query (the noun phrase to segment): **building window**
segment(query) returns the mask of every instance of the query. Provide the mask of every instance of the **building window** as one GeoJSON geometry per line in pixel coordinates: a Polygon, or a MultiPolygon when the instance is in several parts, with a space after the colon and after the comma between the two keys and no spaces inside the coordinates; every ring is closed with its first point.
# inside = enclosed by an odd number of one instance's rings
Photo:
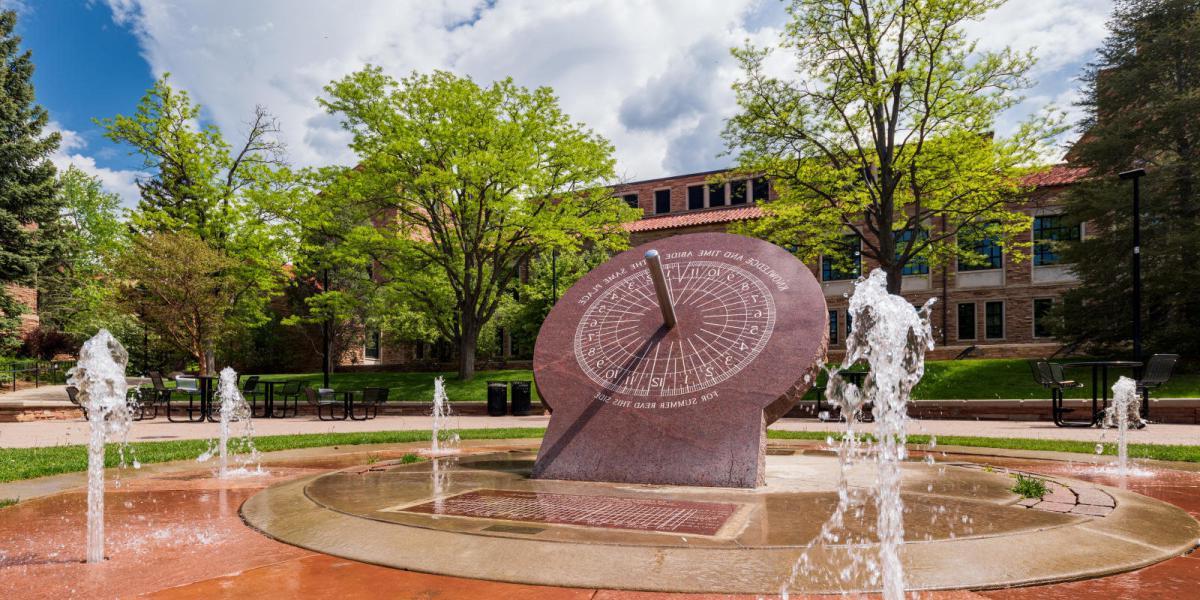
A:
{"type": "Polygon", "coordinates": [[[726,198],[725,196],[726,188],[725,184],[722,183],[718,184],[712,184],[708,186],[708,207],[715,207],[724,206],[726,203],[726,198]]]}
{"type": "Polygon", "coordinates": [[[965,261],[960,257],[957,267],[958,271],[972,271],[998,269],[1002,267],[1002,249],[991,236],[988,235],[983,227],[972,231],[960,231],[958,241],[960,253],[971,255],[971,258],[965,261]]]}
{"type": "Polygon", "coordinates": [[[847,310],[845,314],[845,330],[848,338],[852,335],[852,314],[847,310]]]}
{"type": "Polygon", "coordinates": [[[691,210],[701,209],[705,207],[704,198],[704,185],[695,185],[687,187],[688,203],[688,209],[691,210]]]}
{"type": "Polygon", "coordinates": [[[829,344],[834,345],[838,344],[838,311],[834,310],[828,311],[829,323],[829,344]]]}
{"type": "Polygon", "coordinates": [[[655,191],[655,214],[662,214],[669,213],[671,209],[671,190],[669,189],[655,191]]]}
{"type": "Polygon", "coordinates": [[[1050,337],[1052,335],[1047,322],[1049,313],[1053,306],[1053,300],[1048,298],[1033,299],[1033,332],[1035,337],[1050,337]]]}
{"type": "Polygon", "coordinates": [[[985,337],[988,339],[1004,339],[1004,303],[1001,301],[992,301],[985,304],[985,337]]]}
{"type": "Polygon", "coordinates": [[[976,337],[976,305],[973,303],[959,303],[957,310],[957,314],[958,340],[974,340],[976,337]]]}
{"type": "Polygon", "coordinates": [[[843,237],[842,241],[836,245],[841,247],[821,256],[822,281],[829,281],[853,279],[859,277],[861,270],[861,262],[860,241],[857,235],[852,234],[843,237]]]}
{"type": "Polygon", "coordinates": [[[1071,224],[1067,222],[1065,215],[1045,215],[1034,217],[1033,236],[1034,243],[1033,254],[1034,266],[1041,266],[1054,265],[1060,263],[1060,257],[1054,248],[1055,242],[1079,241],[1080,237],[1080,226],[1076,224],[1071,224]]]}
{"type": "Polygon", "coordinates": [[[626,194],[622,196],[623,201],[631,208],[639,208],[639,196],[636,192],[631,194],[626,194]]]}
{"type": "Polygon", "coordinates": [[[767,179],[764,177],[757,177],[752,180],[752,201],[756,202],[769,201],[769,185],[767,179]]]}
{"type": "MultiPolygon", "coordinates": [[[[897,260],[908,244],[913,238],[915,232],[919,231],[919,239],[917,243],[926,238],[928,234],[923,230],[906,229],[897,233],[895,237],[896,248],[895,249],[895,255],[897,260]]],[[[902,275],[923,275],[928,274],[929,270],[927,258],[920,256],[913,256],[905,265],[902,270],[902,275]]]]}
{"type": "Polygon", "coordinates": [[[747,204],[747,180],[738,180],[730,183],[730,196],[729,203],[732,205],[747,204]]]}
{"type": "Polygon", "coordinates": [[[381,342],[381,337],[379,329],[367,329],[364,350],[364,356],[366,359],[377,360],[380,358],[381,342]]]}

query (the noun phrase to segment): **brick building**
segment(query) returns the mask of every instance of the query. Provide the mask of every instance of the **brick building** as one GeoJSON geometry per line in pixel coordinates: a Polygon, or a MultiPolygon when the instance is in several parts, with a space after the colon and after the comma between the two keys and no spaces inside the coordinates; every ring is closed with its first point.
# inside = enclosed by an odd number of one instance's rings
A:
{"type": "MultiPolygon", "coordinates": [[[[937,345],[930,358],[951,358],[967,351],[973,357],[1029,357],[1049,355],[1059,349],[1062,343],[1049,336],[1040,318],[1077,281],[1069,266],[1061,263],[1049,245],[1036,243],[1040,240],[1066,239],[1087,233],[1067,226],[1057,196],[1082,176],[1082,169],[1058,165],[1026,182],[1035,187],[1028,197],[1016,200],[1013,205],[1034,217],[1034,224],[1025,241],[1034,242],[1030,257],[1018,261],[986,241],[975,249],[988,260],[980,266],[950,265],[946,268],[911,267],[903,282],[902,294],[915,306],[937,296],[932,316],[937,345]]],[[[732,179],[723,183],[712,183],[727,171],[719,170],[644,180],[613,186],[613,193],[644,212],[642,218],[626,225],[633,246],[674,235],[727,230],[732,224],[762,217],[758,204],[773,197],[773,189],[765,178],[732,179]]],[[[858,276],[876,267],[848,245],[848,259],[858,267],[844,271],[825,257],[808,265],[824,289],[828,309],[831,358],[837,358],[844,346],[849,327],[846,298],[858,276]]],[[[381,337],[377,331],[366,331],[366,344],[356,344],[340,365],[416,366],[453,360],[453,348],[446,344],[422,344],[381,337]]]]}
{"type": "Polygon", "coordinates": [[[5,291],[20,304],[24,306],[25,311],[21,316],[21,324],[20,333],[23,335],[28,332],[37,328],[39,324],[37,293],[35,288],[9,284],[5,287],[5,291]]]}
{"type": "MultiPolygon", "coordinates": [[[[1015,201],[1014,207],[1031,215],[1035,221],[1025,240],[1034,243],[1028,259],[1016,260],[985,239],[974,249],[988,259],[981,265],[950,265],[941,269],[918,265],[907,267],[901,294],[916,306],[924,303],[929,297],[938,297],[932,317],[938,348],[931,358],[949,358],[965,352],[978,357],[1029,357],[1049,355],[1062,345],[1048,334],[1041,319],[1050,307],[1077,281],[1069,266],[1061,263],[1048,242],[1087,234],[1084,227],[1068,227],[1057,197],[1083,174],[1081,169],[1059,164],[1048,171],[1031,177],[1028,183],[1036,187],[1027,197],[1015,201]]],[[[770,199],[773,192],[764,178],[736,179],[722,183],[710,183],[724,172],[714,171],[631,182],[612,189],[628,203],[643,210],[643,218],[627,225],[633,246],[678,234],[727,230],[731,224],[762,217],[758,203],[770,199]]],[[[849,237],[846,258],[856,267],[843,271],[838,262],[824,257],[808,265],[823,287],[828,307],[831,354],[836,355],[843,349],[848,329],[847,297],[857,277],[877,266],[860,256],[861,241],[849,237]]]]}

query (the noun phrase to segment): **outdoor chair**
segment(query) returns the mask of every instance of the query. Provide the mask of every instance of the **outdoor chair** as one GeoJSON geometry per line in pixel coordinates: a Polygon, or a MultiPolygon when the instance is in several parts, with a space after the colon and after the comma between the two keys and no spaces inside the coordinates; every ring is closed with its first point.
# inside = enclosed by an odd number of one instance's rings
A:
{"type": "Polygon", "coordinates": [[[1091,427],[1093,424],[1091,420],[1085,421],[1069,421],[1064,419],[1064,414],[1073,410],[1064,408],[1063,403],[1063,390],[1083,387],[1082,383],[1066,379],[1063,373],[1062,365],[1042,360],[1029,361],[1035,381],[1044,387],[1051,390],[1052,398],[1052,417],[1056,425],[1062,427],[1091,427]]]}
{"type": "Polygon", "coordinates": [[[180,376],[176,378],[176,388],[168,389],[165,402],[167,418],[172,422],[202,422],[205,418],[202,403],[202,399],[198,379],[180,376]],[[172,400],[176,398],[176,394],[186,395],[187,399],[187,405],[177,407],[181,410],[187,410],[187,419],[174,419],[172,411],[172,400]]]}
{"type": "Polygon", "coordinates": [[[1142,396],[1141,415],[1143,419],[1149,417],[1149,407],[1150,391],[1159,387],[1168,381],[1179,358],[1178,354],[1154,354],[1147,361],[1140,378],[1137,383],[1137,390],[1142,396]]]}
{"type": "Polygon", "coordinates": [[[378,414],[379,407],[388,400],[389,388],[368,387],[362,391],[362,398],[359,405],[363,410],[362,418],[355,416],[354,407],[353,402],[350,407],[350,418],[354,420],[366,420],[375,418],[378,414]]]}
{"type": "Polygon", "coordinates": [[[314,407],[317,413],[319,420],[345,420],[348,415],[344,402],[336,399],[336,395],[332,393],[332,390],[319,390],[309,387],[304,387],[303,391],[308,404],[314,407]],[[342,415],[337,417],[334,410],[340,406],[342,415]],[[325,415],[324,408],[328,408],[328,419],[325,415]]]}
{"type": "Polygon", "coordinates": [[[85,420],[88,420],[88,413],[86,408],[81,403],[78,398],[78,388],[74,386],[66,386],[66,392],[70,402],[80,410],[85,420]]]}
{"type": "Polygon", "coordinates": [[[276,397],[273,403],[271,415],[272,418],[284,418],[298,415],[298,405],[303,385],[301,381],[287,381],[276,394],[276,397]],[[289,400],[292,402],[289,408],[289,400]]]}
{"type": "Polygon", "coordinates": [[[257,407],[258,401],[262,394],[257,389],[260,378],[258,375],[252,375],[247,377],[242,386],[241,392],[250,407],[252,418],[262,418],[267,417],[265,398],[264,399],[263,407],[261,414],[257,407]]]}
{"type": "Polygon", "coordinates": [[[158,412],[158,393],[154,388],[150,387],[140,386],[128,389],[126,399],[133,420],[138,421],[157,418],[158,412]]]}

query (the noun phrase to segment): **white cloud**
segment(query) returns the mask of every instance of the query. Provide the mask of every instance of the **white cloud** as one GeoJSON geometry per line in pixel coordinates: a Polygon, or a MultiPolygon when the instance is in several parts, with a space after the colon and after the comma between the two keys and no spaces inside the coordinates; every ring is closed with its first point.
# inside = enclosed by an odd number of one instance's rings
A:
{"type": "Polygon", "coordinates": [[[50,131],[58,131],[61,137],[60,147],[50,158],[55,167],[61,172],[73,166],[94,177],[99,179],[104,189],[119,196],[124,207],[131,208],[137,204],[139,193],[136,183],[139,173],[132,170],[116,170],[99,166],[94,158],[81,152],[86,148],[87,142],[75,131],[63,128],[58,123],[51,121],[46,128],[50,131]]]}
{"type": "MultiPolygon", "coordinates": [[[[616,147],[620,174],[627,178],[648,178],[686,170],[724,166],[730,160],[714,156],[724,148],[719,136],[724,120],[736,110],[730,85],[738,74],[727,49],[750,38],[760,45],[774,45],[784,14],[776,0],[624,0],[501,0],[494,2],[459,0],[328,2],[324,0],[274,0],[180,3],[161,0],[109,0],[119,21],[135,31],[155,75],[170,71],[176,83],[190,91],[229,138],[236,137],[255,104],[263,104],[279,117],[293,162],[306,165],[352,162],[345,131],[314,102],[325,84],[373,62],[397,77],[414,70],[448,69],[484,82],[510,75],[522,86],[553,86],[567,112],[610,139],[616,147]]],[[[1075,85],[1069,78],[1102,38],[1110,3],[1099,0],[1047,3],[1036,0],[1013,0],[972,30],[986,50],[1008,44],[1022,49],[1037,46],[1039,86],[1030,92],[1031,98],[1000,123],[1002,130],[1041,106],[1031,97],[1056,98],[1075,85]]]]}

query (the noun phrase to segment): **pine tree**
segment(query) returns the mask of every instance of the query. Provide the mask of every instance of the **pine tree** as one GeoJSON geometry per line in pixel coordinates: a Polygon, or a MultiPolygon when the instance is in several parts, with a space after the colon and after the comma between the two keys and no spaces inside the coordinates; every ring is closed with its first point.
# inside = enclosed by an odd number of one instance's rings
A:
{"type": "Polygon", "coordinates": [[[49,118],[45,109],[35,103],[34,89],[31,79],[34,68],[30,51],[21,51],[21,38],[15,35],[16,13],[10,10],[0,13],[0,352],[11,349],[17,340],[22,307],[7,293],[7,284],[30,284],[45,255],[45,247],[37,229],[57,218],[58,206],[56,172],[48,156],[58,148],[60,137],[56,132],[44,133],[49,118]]]}
{"type": "Polygon", "coordinates": [[[1067,207],[1072,216],[1088,224],[1085,239],[1064,249],[1065,259],[1074,264],[1082,285],[1065,295],[1057,326],[1064,340],[1083,340],[1096,351],[1117,351],[1127,348],[1132,335],[1131,314],[1132,191],[1130,182],[1117,179],[1117,173],[1134,168],[1146,168],[1147,174],[1141,181],[1141,259],[1143,298],[1143,351],[1194,354],[1200,350],[1200,289],[1193,283],[1200,279],[1200,198],[1196,181],[1200,170],[1200,61],[1200,3],[1194,0],[1122,1],[1117,4],[1109,24],[1110,34],[1084,76],[1086,117],[1081,124],[1084,135],[1071,152],[1070,161],[1090,169],[1090,178],[1068,194],[1067,207]]]}

